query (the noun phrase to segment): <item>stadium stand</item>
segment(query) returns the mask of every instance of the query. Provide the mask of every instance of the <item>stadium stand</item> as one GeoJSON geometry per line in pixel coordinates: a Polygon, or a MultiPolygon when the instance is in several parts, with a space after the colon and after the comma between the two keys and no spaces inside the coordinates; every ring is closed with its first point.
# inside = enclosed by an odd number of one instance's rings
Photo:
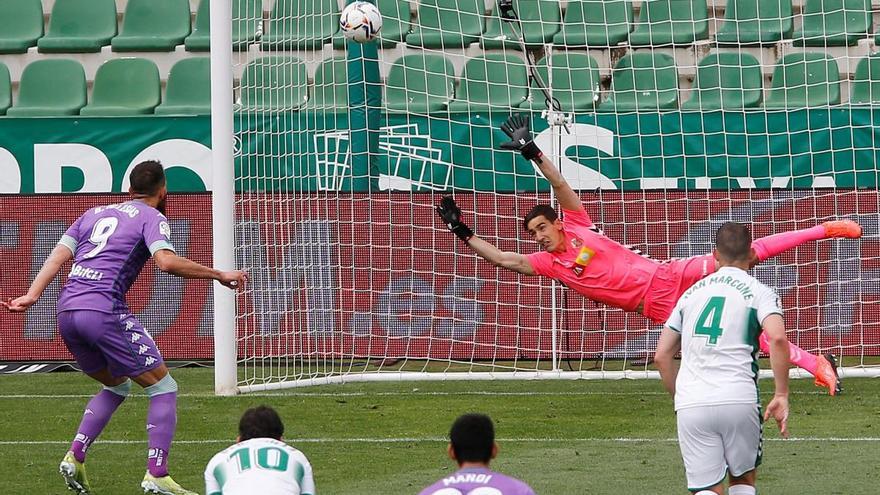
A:
{"type": "MultiPolygon", "coordinates": [[[[379,34],[380,43],[383,48],[390,48],[403,41],[410,30],[410,20],[411,14],[409,2],[405,0],[377,0],[376,4],[382,14],[383,20],[383,24],[379,34]]],[[[345,49],[345,39],[339,31],[333,38],[333,47],[338,50],[345,49]]]]}
{"type": "Polygon", "coordinates": [[[276,2],[271,12],[268,23],[268,29],[261,42],[263,50],[310,50],[317,49],[328,42],[338,30],[339,24],[339,6],[337,0],[287,0],[276,2]]]}
{"type": "Polygon", "coordinates": [[[127,116],[152,113],[155,108],[161,101],[159,72],[157,66],[150,60],[142,58],[119,58],[109,60],[99,68],[95,77],[94,86],[90,103],[81,109],[81,115],[90,116],[127,116]]]}
{"type": "Polygon", "coordinates": [[[124,52],[139,51],[173,51],[177,45],[183,44],[184,39],[191,33],[189,0],[128,0],[120,34],[111,40],[112,51],[124,52]]]}
{"type": "Polygon", "coordinates": [[[872,25],[871,0],[806,0],[803,16],[803,26],[794,33],[794,46],[822,47],[833,46],[851,46],[857,44],[859,39],[865,38],[871,30],[872,25]]]}
{"type": "MultiPolygon", "coordinates": [[[[527,47],[536,48],[551,42],[560,29],[561,11],[558,0],[521,0],[516,3],[517,13],[521,21],[522,35],[527,47]]],[[[502,21],[496,5],[489,16],[485,32],[480,39],[480,45],[485,49],[520,49],[520,44],[511,23],[502,21]]]]}
{"type": "Polygon", "coordinates": [[[806,52],[787,55],[780,60],[773,73],[772,85],[764,106],[769,109],[779,109],[822,106],[837,104],[841,102],[838,66],[833,58],[823,53],[806,52]]]}
{"type": "Polygon", "coordinates": [[[116,6],[114,0],[56,0],[52,10],[46,35],[38,40],[38,50],[43,53],[80,53],[99,52],[105,46],[109,45],[111,41],[117,34],[117,27],[116,6]]]}
{"type": "Polygon", "coordinates": [[[609,112],[664,110],[678,108],[678,77],[672,57],[664,53],[636,52],[622,58],[613,70],[611,96],[598,107],[598,111],[609,112]]]}
{"type": "MultiPolygon", "coordinates": [[[[555,54],[541,61],[537,68],[538,73],[545,82],[550,81],[553,96],[559,103],[563,111],[594,111],[600,97],[600,77],[597,62],[587,54],[576,52],[564,52],[555,54]],[[548,65],[553,68],[552,79],[548,70],[548,65]]],[[[546,99],[542,92],[533,84],[529,91],[532,101],[524,103],[521,107],[539,111],[547,108],[546,99]]]]}
{"type": "Polygon", "coordinates": [[[706,0],[653,0],[643,2],[639,18],[639,23],[629,37],[630,44],[634,46],[662,46],[676,44],[690,44],[697,40],[707,39],[709,32],[706,0]]]}
{"type": "Polygon", "coordinates": [[[191,115],[210,114],[211,103],[210,92],[210,59],[206,57],[185,58],[173,66],[168,76],[164,101],[155,110],[156,115],[191,115]]]}
{"type": "MultiPolygon", "coordinates": [[[[233,49],[238,51],[245,50],[259,39],[262,28],[262,0],[236,0],[232,4],[234,22],[232,32],[233,49]]],[[[187,51],[210,51],[210,0],[201,0],[197,10],[192,32],[185,40],[184,44],[187,51]]]]}
{"type": "Polygon", "coordinates": [[[401,112],[410,112],[424,114],[444,111],[449,103],[454,97],[454,69],[450,61],[441,55],[420,53],[403,56],[396,60],[390,70],[386,86],[386,105],[390,111],[401,112]]]}
{"type": "Polygon", "coordinates": [[[465,66],[455,100],[449,103],[449,112],[471,112],[488,111],[494,108],[506,109],[508,112],[511,107],[516,107],[525,102],[528,96],[528,76],[524,61],[516,55],[500,53],[488,53],[471,60],[465,66]]]}
{"type": "Polygon", "coordinates": [[[851,90],[850,99],[850,104],[863,105],[876,104],[880,103],[880,52],[876,52],[860,60],[857,66],[851,90]]]}
{"type": "Polygon", "coordinates": [[[607,47],[614,46],[627,41],[633,21],[633,10],[630,0],[573,0],[568,2],[561,29],[554,37],[553,44],[571,47],[607,47]]]}
{"type": "Polygon", "coordinates": [[[682,110],[738,110],[758,107],[761,102],[763,89],[761,65],[755,57],[746,53],[725,52],[711,54],[703,58],[699,63],[691,98],[682,104],[682,110]]]}
{"type": "Polygon", "coordinates": [[[0,1],[0,53],[25,53],[31,47],[36,46],[38,39],[43,36],[44,29],[42,1],[38,0],[18,0],[16,1],[0,1]]]}
{"type": "Polygon", "coordinates": [[[715,38],[719,43],[739,45],[769,45],[791,37],[793,30],[793,21],[791,0],[728,0],[725,12],[725,22],[718,31],[715,38]]]}
{"type": "Polygon", "coordinates": [[[14,106],[7,111],[7,115],[18,117],[78,115],[87,102],[87,87],[84,69],[78,61],[66,59],[43,59],[30,63],[25,69],[21,78],[17,102],[14,106]]]}
{"type": "Polygon", "coordinates": [[[418,24],[412,27],[412,32],[406,36],[406,43],[411,46],[420,46],[426,48],[463,48],[479,40],[483,32],[483,23],[485,3],[481,0],[425,0],[419,2],[418,13],[418,24]]]}
{"type": "Polygon", "coordinates": [[[242,91],[239,103],[240,108],[248,110],[258,109],[262,111],[274,112],[289,111],[299,109],[308,102],[308,80],[305,66],[299,59],[285,56],[268,56],[256,60],[250,63],[245,70],[241,80],[242,91]]]}
{"type": "Polygon", "coordinates": [[[5,115],[12,103],[12,94],[9,70],[5,64],[0,63],[0,115],[5,115]]]}
{"type": "Polygon", "coordinates": [[[319,65],[315,73],[314,82],[311,86],[311,93],[309,102],[307,106],[308,110],[321,110],[327,112],[341,112],[347,110],[348,105],[347,78],[347,61],[343,56],[325,60],[319,65]]]}

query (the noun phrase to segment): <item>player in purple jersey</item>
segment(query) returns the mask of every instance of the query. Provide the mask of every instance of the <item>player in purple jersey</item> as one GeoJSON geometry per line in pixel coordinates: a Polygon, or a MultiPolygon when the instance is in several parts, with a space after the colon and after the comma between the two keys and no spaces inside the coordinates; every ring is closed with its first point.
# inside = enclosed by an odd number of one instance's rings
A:
{"type": "Polygon", "coordinates": [[[141,486],[145,493],[172,495],[195,495],[177,484],[169,475],[167,463],[170,446],[176,427],[176,410],[177,386],[152,338],[128,308],[125,295],[151,255],[161,271],[187,278],[215,279],[228,288],[242,288],[247,280],[246,273],[238,270],[220,271],[176,255],[170,240],[171,230],[164,214],[167,192],[165,175],[161,164],[155,161],[145,161],[135,166],[130,175],[131,201],[89,209],[69,227],[38,273],[26,295],[0,303],[12,312],[22,312],[35,303],[66,262],[73,259],[74,263],[58,300],[58,323],[61,336],[83,372],[103,384],[103,388],[88,404],[70,450],[61,462],[60,470],[69,488],[82,495],[91,493],[84,466],[87,451],[129,393],[132,380],[142,386],[149,398],[147,419],[148,447],[148,468],[141,486]]]}
{"type": "Polygon", "coordinates": [[[419,495],[535,495],[534,491],[525,483],[517,479],[489,470],[489,462],[497,456],[498,447],[494,439],[494,427],[490,418],[482,414],[465,414],[456,419],[451,428],[448,456],[459,464],[459,470],[445,477],[421,491],[419,495]]]}

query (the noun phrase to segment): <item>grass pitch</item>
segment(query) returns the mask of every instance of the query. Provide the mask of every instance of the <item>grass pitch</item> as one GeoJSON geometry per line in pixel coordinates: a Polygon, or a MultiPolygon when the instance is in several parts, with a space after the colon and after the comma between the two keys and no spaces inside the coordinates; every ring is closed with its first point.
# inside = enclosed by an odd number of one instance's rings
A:
{"type": "MultiPolygon", "coordinates": [[[[453,419],[462,412],[486,412],[495,419],[500,452],[493,468],[527,481],[541,495],[588,494],[630,495],[686,493],[683,469],[675,437],[675,424],[671,401],[657,381],[577,381],[402,383],[334,385],[268,394],[221,397],[212,396],[212,369],[182,369],[172,372],[180,386],[178,430],[169,458],[173,477],[184,486],[203,493],[202,472],[210,456],[234,442],[238,418],[244,409],[263,403],[277,408],[286,424],[286,440],[304,452],[313,464],[318,492],[325,495],[413,494],[455,468],[445,456],[446,435],[453,419]]],[[[830,398],[806,380],[792,381],[791,440],[781,441],[774,423],[766,425],[764,463],[759,470],[759,494],[844,494],[873,492],[880,476],[880,380],[852,379],[844,381],[846,396],[830,398]]],[[[0,376],[0,476],[5,494],[67,494],[56,468],[76,430],[84,405],[99,387],[78,372],[22,376],[0,376]]],[[[146,443],[145,422],[147,398],[139,391],[127,399],[91,450],[87,465],[95,494],[140,494],[139,483],[145,471],[146,443]]],[[[762,381],[764,391],[772,389],[771,382],[762,381]]]]}

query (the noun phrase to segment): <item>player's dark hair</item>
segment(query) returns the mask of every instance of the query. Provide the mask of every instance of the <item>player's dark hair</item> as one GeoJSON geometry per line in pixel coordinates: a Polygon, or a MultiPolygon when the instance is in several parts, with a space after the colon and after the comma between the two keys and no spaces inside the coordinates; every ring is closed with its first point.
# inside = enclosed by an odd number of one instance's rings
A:
{"type": "Polygon", "coordinates": [[[239,425],[239,430],[240,442],[254,438],[265,438],[280,439],[284,432],[284,426],[280,417],[276,411],[270,407],[262,405],[257,407],[251,408],[245,411],[240,420],[239,425]]]}
{"type": "Polygon", "coordinates": [[[454,454],[458,463],[469,462],[478,462],[487,463],[491,460],[494,441],[494,427],[491,419],[483,414],[470,413],[460,416],[453,424],[450,431],[450,439],[454,454]]]}
{"type": "Polygon", "coordinates": [[[716,249],[723,260],[729,262],[737,262],[749,260],[751,256],[752,237],[749,228],[745,225],[733,222],[726,222],[716,231],[716,249]]]}
{"type": "Polygon", "coordinates": [[[531,209],[524,218],[523,225],[524,230],[528,231],[528,225],[533,219],[539,216],[543,216],[551,223],[558,219],[558,214],[554,208],[546,204],[539,204],[531,209]]]}
{"type": "Polygon", "coordinates": [[[137,164],[130,174],[130,179],[131,189],[133,193],[149,196],[153,196],[165,185],[166,181],[164,170],[160,162],[151,160],[147,160],[137,164]]]}

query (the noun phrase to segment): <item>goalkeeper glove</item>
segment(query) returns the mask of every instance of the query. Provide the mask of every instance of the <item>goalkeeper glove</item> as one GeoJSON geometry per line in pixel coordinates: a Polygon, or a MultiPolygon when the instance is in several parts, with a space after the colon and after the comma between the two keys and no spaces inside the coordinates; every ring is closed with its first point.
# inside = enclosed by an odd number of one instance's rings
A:
{"type": "Polygon", "coordinates": [[[452,196],[446,196],[441,199],[441,204],[435,207],[438,214],[449,230],[466,244],[474,234],[473,230],[461,221],[461,211],[452,196]]]}
{"type": "Polygon", "coordinates": [[[501,126],[502,131],[510,137],[511,141],[505,142],[500,145],[501,149],[518,151],[527,159],[533,161],[539,159],[543,154],[542,152],[534,142],[530,129],[530,124],[528,119],[521,115],[513,115],[506,120],[501,126]]]}

